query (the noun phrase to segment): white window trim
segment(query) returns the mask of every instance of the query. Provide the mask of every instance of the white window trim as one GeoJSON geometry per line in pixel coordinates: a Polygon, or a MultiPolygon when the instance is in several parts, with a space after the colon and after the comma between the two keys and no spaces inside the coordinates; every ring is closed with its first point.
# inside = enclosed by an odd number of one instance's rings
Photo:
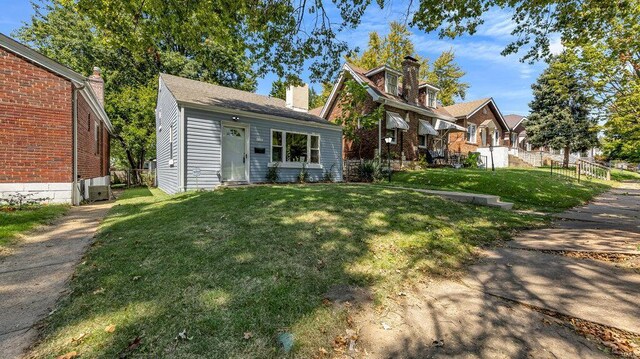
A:
{"type": "Polygon", "coordinates": [[[385,71],[385,92],[396,96],[398,95],[398,76],[385,71]],[[391,78],[391,77],[395,78],[395,88],[389,87],[390,83],[389,78],[391,78]]]}
{"type": "Polygon", "coordinates": [[[475,124],[469,123],[471,124],[467,124],[467,133],[471,134],[472,132],[473,134],[472,138],[473,136],[474,141],[469,141],[469,140],[468,136],[465,136],[465,139],[467,143],[472,144],[477,144],[477,125],[475,124]],[[473,127],[473,131],[469,131],[470,126],[471,127],[473,127]]]}
{"type": "Polygon", "coordinates": [[[385,132],[385,139],[386,137],[386,131],[394,131],[394,135],[392,141],[391,140],[390,144],[397,144],[398,133],[398,129],[397,128],[393,128],[391,129],[387,128],[385,132]]]}
{"type": "Polygon", "coordinates": [[[423,149],[428,147],[427,144],[427,135],[418,135],[418,148],[423,148],[423,149]],[[424,139],[425,145],[421,144],[420,137],[423,137],[424,139]]]}
{"type": "Polygon", "coordinates": [[[276,165],[281,168],[302,168],[305,163],[307,169],[323,169],[321,153],[321,134],[296,131],[292,131],[277,129],[270,129],[270,153],[268,167],[272,167],[276,165]],[[292,162],[286,161],[286,133],[306,135],[307,137],[307,162],[292,162]],[[283,161],[279,162],[273,162],[273,132],[282,132],[282,151],[283,161]],[[311,155],[311,136],[318,136],[318,163],[310,163],[311,155]]]}
{"type": "Polygon", "coordinates": [[[427,90],[427,94],[426,92],[427,98],[427,106],[432,108],[436,108],[437,104],[437,92],[434,90],[427,90]]]}
{"type": "Polygon", "coordinates": [[[494,129],[493,138],[492,140],[493,146],[499,146],[500,133],[498,129],[494,129]]]}

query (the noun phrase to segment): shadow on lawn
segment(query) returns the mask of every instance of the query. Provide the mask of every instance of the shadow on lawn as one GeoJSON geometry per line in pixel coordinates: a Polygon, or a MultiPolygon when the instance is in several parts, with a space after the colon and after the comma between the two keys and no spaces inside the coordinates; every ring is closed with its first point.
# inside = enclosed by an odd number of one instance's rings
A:
{"type": "Polygon", "coordinates": [[[137,336],[142,338],[141,345],[130,352],[144,356],[271,357],[278,356],[276,336],[285,331],[293,332],[304,357],[321,347],[331,347],[327,339],[345,331],[346,310],[322,305],[323,294],[334,285],[345,284],[359,286],[372,291],[381,300],[409,278],[431,273],[455,273],[464,261],[472,257],[473,246],[508,237],[508,229],[539,224],[539,219],[505,211],[463,205],[420,194],[366,187],[336,186],[291,186],[244,188],[178,195],[161,201],[131,197],[113,209],[85,262],[78,270],[71,295],[49,321],[43,341],[34,353],[45,355],[58,355],[70,350],[77,350],[86,357],[117,357],[137,336]],[[189,340],[174,339],[185,328],[189,340]],[[115,333],[105,333],[104,327],[116,324],[115,333]],[[83,333],[90,333],[80,341],[72,341],[83,333]],[[246,332],[252,333],[249,339],[242,338],[246,332]]]}

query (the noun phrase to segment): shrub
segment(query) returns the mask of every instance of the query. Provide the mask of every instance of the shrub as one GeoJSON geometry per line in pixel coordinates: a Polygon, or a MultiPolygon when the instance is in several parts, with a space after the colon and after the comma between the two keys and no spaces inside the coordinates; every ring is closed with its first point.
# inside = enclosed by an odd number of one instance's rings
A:
{"type": "Polygon", "coordinates": [[[370,182],[381,180],[383,176],[382,169],[379,161],[375,160],[364,160],[359,167],[359,173],[361,181],[370,182]]]}
{"type": "Polygon", "coordinates": [[[298,182],[300,183],[304,183],[309,182],[309,174],[306,165],[306,163],[302,163],[302,168],[298,176],[298,182]]]}
{"type": "Polygon", "coordinates": [[[272,167],[268,167],[266,177],[267,182],[274,183],[278,182],[279,178],[279,162],[275,162],[272,167]]]}
{"type": "Polygon", "coordinates": [[[464,162],[464,166],[470,168],[478,168],[478,160],[480,156],[480,153],[476,152],[470,152],[464,162]]]}

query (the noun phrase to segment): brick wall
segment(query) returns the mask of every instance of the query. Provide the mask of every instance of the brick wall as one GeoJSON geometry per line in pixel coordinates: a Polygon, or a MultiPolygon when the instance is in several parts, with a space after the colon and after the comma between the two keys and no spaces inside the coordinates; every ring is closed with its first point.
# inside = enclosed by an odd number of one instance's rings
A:
{"type": "Polygon", "coordinates": [[[0,48],[0,123],[0,183],[72,182],[72,86],[70,82],[44,69],[0,48]]]}
{"type": "MultiPolygon", "coordinates": [[[[476,124],[476,138],[470,142],[466,141],[466,133],[457,132],[449,134],[449,150],[462,153],[475,152],[480,147],[482,147],[482,142],[480,124],[487,120],[492,120],[500,133],[499,146],[509,146],[509,141],[504,139],[505,131],[495,114],[491,109],[489,105],[485,105],[469,118],[465,120],[461,119],[456,122],[459,125],[467,128],[468,124],[476,124]]],[[[487,147],[491,139],[492,134],[487,134],[487,147]]]]}
{"type": "MultiPolygon", "coordinates": [[[[383,152],[383,157],[386,157],[387,150],[387,146],[384,142],[384,138],[386,133],[386,113],[382,123],[382,139],[380,145],[378,143],[378,127],[358,131],[359,142],[351,143],[351,141],[344,140],[343,145],[343,158],[348,159],[360,159],[358,158],[370,159],[374,158],[376,148],[380,147],[383,152]]],[[[406,160],[417,160],[419,155],[426,153],[426,149],[418,148],[418,137],[419,119],[427,119],[418,116],[414,113],[410,113],[409,122],[410,129],[406,132],[398,131],[396,144],[389,145],[393,158],[399,158],[404,150],[406,160]]],[[[327,119],[333,123],[341,114],[341,97],[340,92],[337,99],[328,111],[327,119]]],[[[405,121],[407,111],[387,106],[386,105],[385,110],[398,113],[405,121]]],[[[374,109],[378,104],[368,97],[366,107],[370,111],[374,109]]]]}
{"type": "Polygon", "coordinates": [[[78,175],[83,179],[87,179],[104,176],[108,175],[109,163],[109,142],[108,131],[104,125],[90,108],[85,99],[79,95],[78,98],[78,175]]]}

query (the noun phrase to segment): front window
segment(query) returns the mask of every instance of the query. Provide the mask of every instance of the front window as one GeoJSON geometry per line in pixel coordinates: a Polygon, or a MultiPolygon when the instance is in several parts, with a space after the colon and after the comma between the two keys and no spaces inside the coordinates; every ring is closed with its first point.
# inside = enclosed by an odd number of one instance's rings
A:
{"type": "Polygon", "coordinates": [[[271,162],[306,163],[318,164],[320,161],[320,141],[319,136],[301,133],[281,131],[273,131],[272,134],[271,162]]]}
{"type": "Polygon", "coordinates": [[[397,129],[395,128],[393,129],[387,129],[386,132],[385,138],[391,137],[391,144],[396,144],[397,142],[397,129]]]}
{"type": "Polygon", "coordinates": [[[426,135],[418,135],[418,146],[422,148],[426,148],[427,146],[427,139],[426,135]]]}
{"type": "Polygon", "coordinates": [[[476,143],[476,125],[474,124],[469,124],[467,127],[467,142],[474,143],[476,143]]]}
{"type": "Polygon", "coordinates": [[[428,92],[428,106],[434,108],[436,107],[436,91],[430,90],[428,92]]]}
{"type": "Polygon", "coordinates": [[[397,95],[398,93],[398,88],[397,84],[398,78],[396,75],[390,73],[386,73],[385,84],[386,89],[384,90],[388,93],[393,95],[397,95]]]}

